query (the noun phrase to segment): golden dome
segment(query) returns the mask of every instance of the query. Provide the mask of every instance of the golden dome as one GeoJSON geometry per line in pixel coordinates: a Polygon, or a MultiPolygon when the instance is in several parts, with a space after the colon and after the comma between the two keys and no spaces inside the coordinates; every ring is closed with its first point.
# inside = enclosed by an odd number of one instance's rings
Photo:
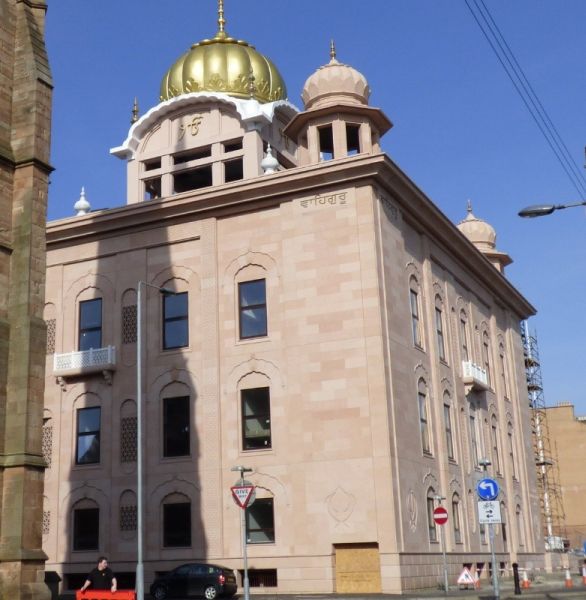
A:
{"type": "Polygon", "coordinates": [[[164,76],[161,83],[160,97],[161,101],[192,92],[219,92],[243,99],[254,98],[262,103],[286,99],[287,95],[285,83],[275,65],[267,58],[246,42],[229,37],[224,29],[225,23],[223,11],[223,0],[219,0],[218,19],[218,31],[213,39],[207,39],[195,44],[173,64],[164,76]]]}

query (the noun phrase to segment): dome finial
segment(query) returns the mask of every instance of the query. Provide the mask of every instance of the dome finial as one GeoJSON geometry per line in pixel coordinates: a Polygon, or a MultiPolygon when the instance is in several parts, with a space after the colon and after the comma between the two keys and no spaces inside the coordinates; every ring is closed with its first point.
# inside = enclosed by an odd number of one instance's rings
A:
{"type": "Polygon", "coordinates": [[[472,213],[472,203],[470,199],[468,199],[467,202],[467,213],[470,214],[472,213]]]}
{"type": "Polygon", "coordinates": [[[139,109],[137,97],[135,96],[133,104],[131,120],[131,124],[133,124],[138,121],[139,109]]]}
{"type": "Polygon", "coordinates": [[[74,209],[76,212],[76,216],[82,216],[86,214],[90,211],[91,207],[85,195],[85,188],[86,187],[82,186],[80,196],[76,203],[74,205],[74,209]]]}
{"type": "Polygon", "coordinates": [[[225,27],[226,21],[224,17],[224,0],[218,0],[218,31],[215,38],[221,38],[226,37],[225,27]]]}
{"type": "Polygon", "coordinates": [[[336,50],[335,43],[333,39],[331,39],[330,44],[330,62],[334,62],[337,60],[336,57],[336,50]]]}

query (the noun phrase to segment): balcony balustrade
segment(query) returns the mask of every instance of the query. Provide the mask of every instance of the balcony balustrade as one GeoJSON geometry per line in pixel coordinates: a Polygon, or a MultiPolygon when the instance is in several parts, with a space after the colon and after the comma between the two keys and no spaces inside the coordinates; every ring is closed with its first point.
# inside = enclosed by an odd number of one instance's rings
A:
{"type": "Polygon", "coordinates": [[[111,383],[111,373],[116,370],[116,350],[114,346],[109,346],[102,348],[94,348],[83,351],[77,351],[59,354],[54,354],[53,374],[59,378],[63,378],[79,376],[95,373],[102,373],[108,382],[111,383]]]}
{"type": "Polygon", "coordinates": [[[472,390],[477,391],[484,391],[490,388],[488,381],[487,371],[470,361],[462,361],[462,376],[466,389],[466,393],[472,390]]]}

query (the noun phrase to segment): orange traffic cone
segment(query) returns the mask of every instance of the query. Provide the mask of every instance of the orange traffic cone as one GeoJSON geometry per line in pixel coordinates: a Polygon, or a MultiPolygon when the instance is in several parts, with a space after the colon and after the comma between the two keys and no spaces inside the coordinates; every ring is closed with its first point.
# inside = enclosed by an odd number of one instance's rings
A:
{"type": "Polygon", "coordinates": [[[573,583],[569,569],[566,569],[565,572],[565,587],[567,588],[571,588],[573,587],[573,583]]]}
{"type": "Polygon", "coordinates": [[[476,589],[480,589],[481,586],[480,581],[480,571],[478,570],[476,570],[476,575],[474,581],[474,588],[476,589]]]}
{"type": "Polygon", "coordinates": [[[522,577],[521,588],[526,589],[530,588],[530,582],[528,578],[527,571],[524,569],[522,572],[522,577]]]}
{"type": "Polygon", "coordinates": [[[583,566],[582,569],[582,581],[583,585],[586,585],[586,566],[583,566]]]}

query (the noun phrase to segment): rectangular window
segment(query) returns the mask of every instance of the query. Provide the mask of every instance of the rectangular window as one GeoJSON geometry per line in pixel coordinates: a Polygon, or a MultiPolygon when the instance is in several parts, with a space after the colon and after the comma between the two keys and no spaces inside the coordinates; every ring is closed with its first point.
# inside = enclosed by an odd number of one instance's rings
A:
{"type": "Polygon", "coordinates": [[[360,153],[360,125],[352,124],[346,124],[347,152],[348,156],[354,155],[360,153]]]}
{"type": "Polygon", "coordinates": [[[163,447],[164,457],[188,456],[190,453],[190,400],[189,396],[182,397],[166,398],[163,401],[163,432],[164,442],[163,447]]]}
{"type": "Polygon", "coordinates": [[[163,347],[165,350],[178,348],[187,346],[189,342],[188,331],[188,292],[182,292],[184,293],[164,294],[163,299],[163,318],[164,324],[163,347]]]}
{"type": "Polygon", "coordinates": [[[197,148],[173,155],[173,160],[175,165],[182,164],[195,160],[211,157],[211,146],[201,148],[197,148]]]}
{"type": "Polygon", "coordinates": [[[163,505],[163,543],[164,547],[191,547],[191,502],[184,502],[182,503],[171,503],[163,505]]]}
{"type": "Polygon", "coordinates": [[[490,357],[489,359],[490,353],[489,340],[488,335],[484,332],[483,339],[482,349],[483,361],[483,366],[486,372],[487,380],[489,387],[492,387],[491,382],[490,357]]]}
{"type": "Polygon", "coordinates": [[[330,160],[334,158],[333,135],[333,130],[331,125],[318,128],[319,144],[320,160],[325,161],[330,160]]]}
{"type": "Polygon", "coordinates": [[[513,479],[517,478],[516,470],[515,457],[514,449],[513,434],[512,428],[510,425],[507,437],[508,437],[509,453],[512,475],[513,479]]]}
{"type": "Polygon", "coordinates": [[[224,180],[227,184],[227,182],[235,181],[243,179],[243,160],[241,157],[235,159],[224,162],[224,180]]]}
{"type": "Polygon", "coordinates": [[[247,389],[241,391],[242,412],[242,426],[243,450],[249,450],[271,448],[270,404],[270,391],[268,387],[263,388],[247,389]]]}
{"type": "Polygon", "coordinates": [[[149,179],[144,180],[144,192],[143,199],[146,201],[160,198],[162,194],[161,179],[160,177],[154,177],[149,179]]]}
{"type": "Polygon", "coordinates": [[[243,146],[242,139],[237,139],[239,140],[228,141],[230,142],[224,142],[223,147],[224,145],[224,153],[227,153],[235,151],[242,150],[243,146]]]}
{"type": "Polygon", "coordinates": [[[418,394],[419,409],[420,417],[420,432],[422,445],[424,453],[429,454],[431,453],[428,419],[427,418],[427,395],[420,391],[418,394]]]}
{"type": "Polygon", "coordinates": [[[412,329],[413,341],[415,345],[421,348],[422,344],[419,315],[419,303],[418,294],[416,290],[410,289],[410,299],[411,315],[412,329]]]}
{"type": "Polygon", "coordinates": [[[100,462],[100,432],[101,410],[99,406],[90,408],[78,409],[77,414],[77,435],[76,464],[80,465],[85,464],[94,464],[100,462]]]}
{"type": "Polygon", "coordinates": [[[450,405],[444,403],[444,418],[445,426],[446,442],[448,458],[454,461],[454,454],[453,437],[450,405]]]}
{"type": "Polygon", "coordinates": [[[76,551],[89,551],[98,550],[99,546],[99,508],[86,508],[84,509],[75,509],[73,513],[73,549],[76,551]]]}
{"type": "Polygon", "coordinates": [[[200,167],[195,168],[175,174],[174,179],[174,193],[180,193],[212,186],[212,165],[205,165],[200,167]]]}
{"type": "Polygon", "coordinates": [[[240,339],[264,336],[267,336],[267,318],[266,295],[266,281],[263,279],[239,283],[239,287],[240,339]]]}
{"type": "Polygon", "coordinates": [[[145,171],[155,170],[161,168],[161,158],[159,157],[157,158],[156,158],[144,161],[143,165],[145,171]]]}
{"type": "Polygon", "coordinates": [[[445,361],[446,357],[445,352],[445,348],[443,326],[443,319],[442,310],[436,306],[435,311],[436,333],[438,353],[440,360],[445,361]]]}
{"type": "Polygon", "coordinates": [[[504,351],[502,351],[499,357],[500,359],[501,377],[503,392],[505,398],[509,398],[509,394],[507,377],[506,372],[506,365],[504,351]]]}
{"type": "Polygon", "coordinates": [[[256,499],[252,505],[246,509],[246,539],[248,544],[269,543],[275,541],[273,499],[271,498],[265,498],[261,499],[256,499]]]}
{"type": "Polygon", "coordinates": [[[79,337],[78,349],[81,351],[102,347],[102,298],[94,299],[80,302],[79,337]]]}

